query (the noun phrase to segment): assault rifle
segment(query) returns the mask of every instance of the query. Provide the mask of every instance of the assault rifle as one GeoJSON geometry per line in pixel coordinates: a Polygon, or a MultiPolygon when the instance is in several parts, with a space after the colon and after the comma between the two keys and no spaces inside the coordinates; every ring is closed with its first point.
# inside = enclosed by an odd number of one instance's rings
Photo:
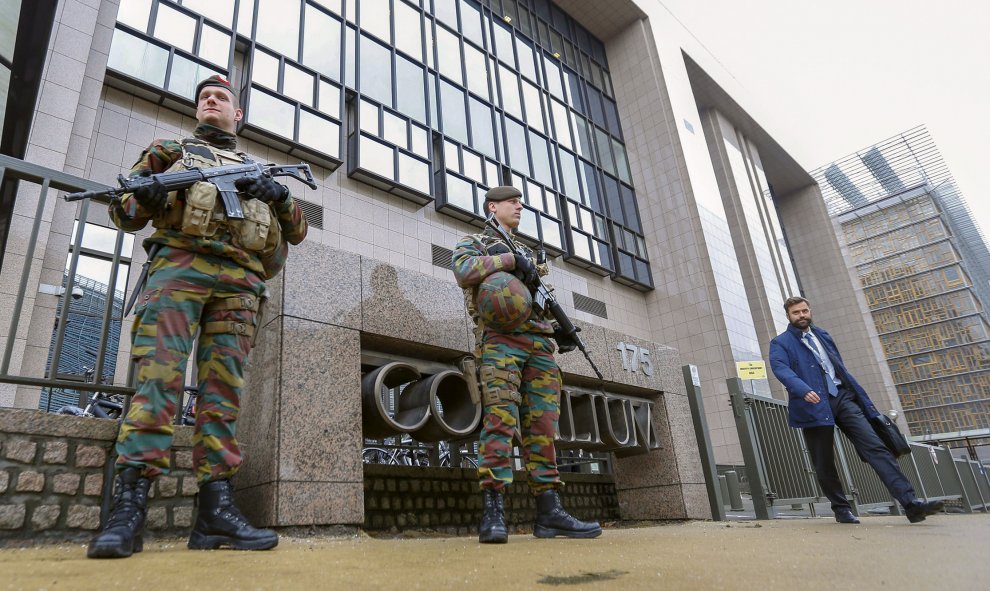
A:
{"type": "Polygon", "coordinates": [[[237,195],[238,191],[234,183],[238,178],[263,175],[271,178],[285,176],[292,177],[313,189],[318,188],[308,164],[278,165],[249,162],[242,164],[237,164],[200,168],[192,167],[184,170],[154,174],[147,176],[130,176],[118,175],[119,188],[109,188],[102,190],[79,192],[65,195],[64,199],[69,202],[92,198],[118,198],[124,194],[133,192],[143,187],[159,185],[167,191],[183,190],[200,181],[209,182],[216,186],[223,202],[226,214],[229,219],[244,219],[244,214],[237,195]]]}
{"type": "MultiPolygon", "coordinates": [[[[583,354],[600,380],[604,381],[604,377],[591,358],[582,339],[578,333],[578,329],[568,317],[563,309],[541,278],[537,276],[535,285],[529,285],[533,296],[533,305],[538,313],[549,312],[559,326],[559,331],[572,339],[583,354]]],[[[514,253],[521,256],[527,256],[524,250],[520,248],[504,228],[495,219],[494,214],[490,214],[486,219],[486,225],[490,226],[514,253]]]]}

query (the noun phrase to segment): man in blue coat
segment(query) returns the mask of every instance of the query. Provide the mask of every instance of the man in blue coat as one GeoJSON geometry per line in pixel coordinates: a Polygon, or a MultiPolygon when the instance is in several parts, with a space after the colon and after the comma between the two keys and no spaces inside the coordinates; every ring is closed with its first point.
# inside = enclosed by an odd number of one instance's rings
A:
{"type": "Polygon", "coordinates": [[[805,298],[795,296],[785,300],[784,307],[790,324],[785,332],[774,338],[770,345],[770,365],[775,377],[783,384],[789,395],[788,410],[790,427],[801,428],[822,490],[830,501],[835,518],[840,523],[859,523],[844,493],[835,464],[833,447],[834,427],[838,426],[854,445],[861,458],[870,464],[893,497],[903,505],[907,517],[911,523],[919,522],[943,509],[942,501],[925,502],[916,498],[912,485],[899,468],[897,461],[873,430],[867,419],[880,414],[864,390],[846,369],[833,339],[824,329],[813,325],[810,304],[805,298]]]}

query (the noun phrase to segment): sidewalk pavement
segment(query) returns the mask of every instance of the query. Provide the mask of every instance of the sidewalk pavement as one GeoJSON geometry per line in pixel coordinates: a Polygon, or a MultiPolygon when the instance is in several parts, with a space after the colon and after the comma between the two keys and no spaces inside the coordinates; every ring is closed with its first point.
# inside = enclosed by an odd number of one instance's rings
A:
{"type": "Polygon", "coordinates": [[[511,535],[508,545],[481,546],[474,537],[373,538],[364,534],[348,537],[282,537],[278,548],[268,552],[188,551],[183,538],[146,542],[144,552],[124,560],[87,560],[83,543],[0,549],[0,589],[197,589],[253,589],[436,590],[579,589],[638,590],[717,589],[775,591],[865,589],[966,591],[990,589],[990,514],[959,515],[938,514],[917,525],[897,516],[865,516],[861,525],[840,525],[831,518],[779,519],[769,521],[687,522],[636,527],[610,527],[596,540],[541,540],[528,535],[511,535]]]}

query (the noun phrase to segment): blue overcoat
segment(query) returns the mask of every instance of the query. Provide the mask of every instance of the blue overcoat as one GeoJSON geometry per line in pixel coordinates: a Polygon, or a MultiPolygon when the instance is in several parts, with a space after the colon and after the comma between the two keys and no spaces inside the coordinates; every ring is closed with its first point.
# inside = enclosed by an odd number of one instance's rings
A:
{"type": "MultiPolygon", "coordinates": [[[[790,324],[786,331],[773,339],[770,345],[770,366],[774,375],[784,386],[788,393],[788,418],[790,427],[801,428],[835,425],[835,420],[827,399],[827,373],[813,352],[801,342],[803,332],[790,324]],[[818,403],[809,403],[803,399],[809,391],[816,391],[822,400],[818,403]]],[[[813,325],[812,330],[825,349],[843,386],[854,393],[866,416],[872,417],[880,414],[866,392],[845,367],[834,340],[823,328],[813,325]]]]}

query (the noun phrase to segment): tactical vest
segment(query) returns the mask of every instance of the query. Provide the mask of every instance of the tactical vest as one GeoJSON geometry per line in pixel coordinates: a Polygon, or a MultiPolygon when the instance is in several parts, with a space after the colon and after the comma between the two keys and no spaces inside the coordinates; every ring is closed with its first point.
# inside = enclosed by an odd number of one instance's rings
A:
{"type": "MultiPolygon", "coordinates": [[[[176,230],[192,236],[206,238],[218,238],[225,233],[229,234],[234,245],[246,251],[257,253],[263,256],[275,251],[281,240],[281,228],[269,205],[259,200],[238,195],[245,218],[238,220],[228,219],[216,186],[211,183],[201,181],[184,190],[169,193],[166,209],[152,219],[152,225],[157,228],[176,230]]],[[[174,162],[166,172],[244,163],[251,161],[245,154],[215,147],[196,139],[188,138],[181,140],[182,157],[174,162]]]]}

